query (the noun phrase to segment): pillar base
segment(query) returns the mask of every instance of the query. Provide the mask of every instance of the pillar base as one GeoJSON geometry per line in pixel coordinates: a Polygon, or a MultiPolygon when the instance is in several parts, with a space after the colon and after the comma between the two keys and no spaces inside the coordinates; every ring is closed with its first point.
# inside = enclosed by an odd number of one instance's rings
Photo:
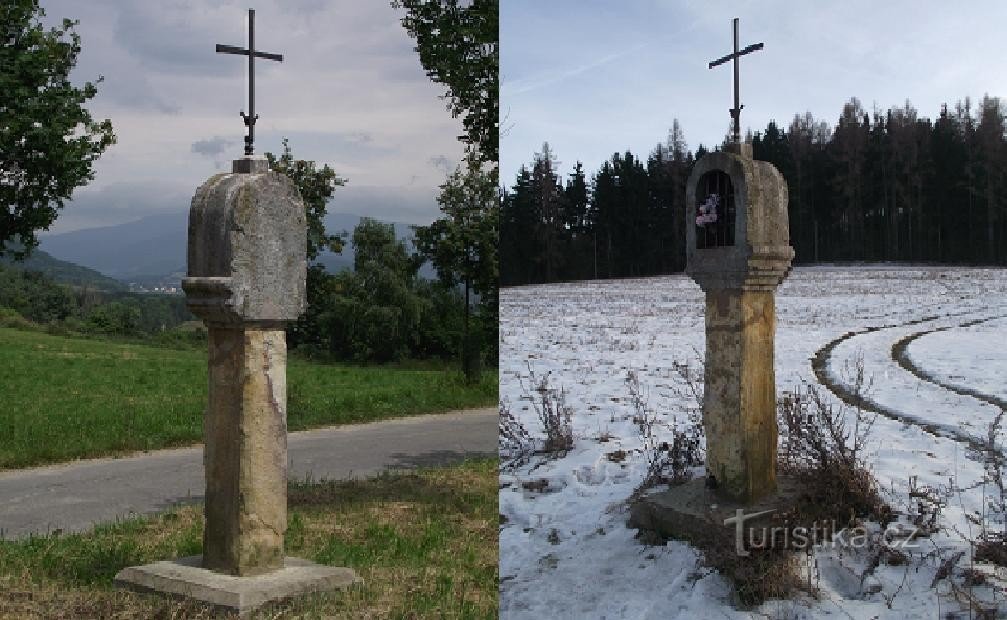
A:
{"type": "Polygon", "coordinates": [[[284,567],[271,572],[249,577],[237,577],[218,573],[202,568],[202,555],[122,569],[115,577],[115,586],[137,591],[159,593],[199,601],[218,609],[244,615],[266,604],[312,593],[343,589],[363,582],[352,569],[319,565],[309,561],[292,557],[284,557],[284,567]]]}
{"type": "MultiPolygon", "coordinates": [[[[749,539],[748,531],[780,526],[780,519],[793,511],[801,490],[800,482],[788,477],[779,478],[776,490],[753,502],[739,501],[709,488],[707,478],[701,477],[663,491],[645,495],[631,504],[628,526],[661,541],[672,539],[685,541],[701,549],[732,546],[737,536],[737,524],[732,521],[725,525],[725,520],[736,519],[739,508],[746,515],[754,515],[742,520],[745,541],[749,539]]],[[[757,539],[764,538],[761,531],[757,539]]]]}

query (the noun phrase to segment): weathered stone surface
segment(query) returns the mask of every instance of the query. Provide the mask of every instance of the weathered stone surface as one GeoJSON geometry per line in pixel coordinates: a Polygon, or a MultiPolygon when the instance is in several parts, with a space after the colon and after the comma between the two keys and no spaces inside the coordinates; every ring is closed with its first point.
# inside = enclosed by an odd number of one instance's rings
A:
{"type": "Polygon", "coordinates": [[[319,565],[305,560],[289,557],[285,559],[282,569],[254,577],[234,577],[213,572],[202,567],[201,555],[123,569],[115,577],[115,585],[139,591],[153,591],[201,601],[223,611],[235,612],[244,615],[268,603],[313,592],[324,592],[345,588],[361,582],[352,569],[319,565]]]}
{"type": "Polygon", "coordinates": [[[188,277],[182,281],[190,311],[208,322],[235,324],[251,321],[288,321],[296,319],[304,310],[306,270],[306,219],[303,203],[293,182],[284,175],[273,172],[254,174],[233,173],[214,175],[197,190],[190,207],[188,241],[188,277]]]}
{"type": "MultiPolygon", "coordinates": [[[[654,534],[661,540],[673,539],[687,541],[701,548],[714,544],[720,545],[734,541],[737,534],[737,525],[733,523],[724,524],[726,519],[736,518],[738,509],[742,509],[745,515],[765,514],[743,519],[744,531],[782,526],[780,519],[792,512],[800,492],[800,487],[796,481],[786,478],[781,479],[778,490],[755,501],[739,501],[728,498],[707,487],[707,478],[699,478],[660,492],[646,495],[636,500],[630,507],[629,527],[654,534]]],[[[760,535],[756,540],[764,538],[760,535]]]]}
{"type": "Polygon", "coordinates": [[[686,202],[687,257],[686,271],[706,293],[706,347],[703,416],[707,440],[707,471],[720,494],[733,500],[751,502],[774,492],[776,484],[777,430],[774,363],[775,311],[774,291],[789,271],[794,252],[789,243],[787,182],[770,163],[753,160],[750,145],[738,144],[705,156],[697,163],[688,180],[686,202]],[[715,191],[729,197],[727,186],[733,193],[735,213],[733,243],[709,247],[697,247],[696,219],[698,211],[697,192],[706,174],[717,171],[725,172],[731,183],[716,181],[715,191]]]}
{"type": "Polygon", "coordinates": [[[211,325],[209,329],[209,401],[204,420],[204,463],[206,479],[206,526],[204,532],[204,559],[206,568],[233,575],[254,575],[282,567],[284,533],[286,529],[287,438],[286,419],[286,351],[284,330],[255,327],[223,327],[211,325]]]}
{"type": "Polygon", "coordinates": [[[734,290],[712,290],[706,294],[706,349],[703,418],[707,439],[707,469],[724,495],[741,500],[753,500],[773,492],[776,482],[777,436],[774,359],[775,305],[773,292],[734,290]]]}
{"type": "Polygon", "coordinates": [[[284,322],[296,319],[305,308],[306,228],[304,205],[294,184],[286,177],[269,171],[262,160],[248,159],[234,161],[234,173],[213,176],[197,190],[189,212],[188,277],[182,281],[190,309],[208,325],[209,397],[204,419],[205,523],[202,556],[124,569],[115,580],[120,585],[191,597],[244,613],[269,601],[318,590],[345,586],[360,581],[352,570],[319,566],[284,557],[287,505],[286,353],[284,322]]]}
{"type": "Polygon", "coordinates": [[[789,271],[794,254],[789,242],[788,193],[786,181],[771,163],[751,159],[749,145],[737,145],[734,150],[741,149],[740,154],[731,150],[707,154],[697,163],[687,182],[686,209],[686,272],[706,291],[714,289],[775,290],[789,271]],[[695,224],[698,184],[703,175],[713,170],[721,170],[729,174],[734,190],[736,212],[734,245],[697,249],[695,224]]]}

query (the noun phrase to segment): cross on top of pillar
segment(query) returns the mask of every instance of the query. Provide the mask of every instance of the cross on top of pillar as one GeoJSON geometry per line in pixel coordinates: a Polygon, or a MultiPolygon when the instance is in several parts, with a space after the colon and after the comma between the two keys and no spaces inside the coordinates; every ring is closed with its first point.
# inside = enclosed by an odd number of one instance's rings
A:
{"type": "Polygon", "coordinates": [[[732,136],[734,143],[740,143],[740,112],[743,107],[740,103],[739,86],[739,57],[763,49],[764,45],[762,42],[750,45],[739,51],[739,18],[733,18],[733,52],[709,63],[709,69],[725,63],[729,60],[733,60],[734,78],[734,107],[729,111],[733,120],[732,136]]]}
{"type": "Polygon", "coordinates": [[[248,9],[248,49],[228,45],[216,44],[216,53],[225,53],[239,55],[244,55],[248,57],[248,103],[249,111],[247,116],[244,111],[239,112],[248,130],[245,140],[245,156],[251,156],[254,151],[254,126],[258,116],[255,112],[254,85],[254,61],[255,57],[281,62],[283,58],[282,54],[267,53],[255,50],[254,43],[254,21],[255,13],[254,9],[248,9]]]}

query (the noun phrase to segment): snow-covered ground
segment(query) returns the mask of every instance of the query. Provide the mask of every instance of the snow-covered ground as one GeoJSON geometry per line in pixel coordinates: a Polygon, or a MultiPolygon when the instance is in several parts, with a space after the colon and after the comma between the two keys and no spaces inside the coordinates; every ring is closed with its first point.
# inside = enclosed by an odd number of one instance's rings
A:
{"type": "MultiPolygon", "coordinates": [[[[530,403],[530,373],[563,390],[573,411],[574,448],[561,459],[534,461],[501,475],[500,511],[504,518],[500,534],[501,618],[610,618],[827,617],[932,617],[959,609],[944,581],[930,588],[938,564],[978,531],[965,515],[981,511],[983,464],[967,454],[968,439],[983,437],[1007,391],[1007,270],[865,266],[796,268],[777,292],[776,372],[778,392],[816,379],[810,361],[827,344],[829,378],[842,385],[847,379],[843,369],[861,355],[867,375],[873,378],[872,404],[892,417],[878,416],[870,441],[869,462],[894,506],[908,502],[907,485],[912,475],[918,484],[955,489],[942,515],[945,530],[916,547],[911,566],[880,566],[874,575],[861,580],[864,558],[852,551],[816,550],[818,599],[769,602],[754,612],[739,611],[731,604],[731,590],[724,578],[703,568],[691,546],[673,541],[662,547],[642,546],[627,527],[626,500],[641,481],[646,468],[626,377],[633,370],[644,388],[647,404],[659,417],[658,436],[668,437],[668,426],[697,408],[673,364],[690,362],[695,368],[704,350],[703,292],[686,276],[519,287],[501,291],[501,400],[534,436],[542,428],[530,403]],[[897,359],[892,346],[906,338],[903,364],[897,359]],[[628,454],[621,462],[606,457],[620,449],[628,454]],[[549,485],[545,489],[525,488],[525,482],[549,485]]],[[[990,599],[996,592],[982,587],[975,592],[990,599]]]]}

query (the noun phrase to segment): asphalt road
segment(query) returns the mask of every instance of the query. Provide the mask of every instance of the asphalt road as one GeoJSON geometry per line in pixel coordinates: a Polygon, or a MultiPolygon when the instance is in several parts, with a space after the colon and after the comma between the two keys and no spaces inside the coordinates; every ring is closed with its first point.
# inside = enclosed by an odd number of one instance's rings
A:
{"type": "MultiPolygon", "coordinates": [[[[131,515],[154,513],[178,504],[202,501],[203,485],[202,446],[188,448],[165,450],[128,457],[95,459],[35,468],[0,472],[0,538],[21,538],[32,532],[45,533],[58,529],[66,532],[87,530],[95,524],[131,515]]],[[[290,433],[287,441],[290,478],[339,479],[370,476],[384,470],[448,464],[469,457],[497,455],[497,409],[488,409],[418,416],[366,424],[336,427],[290,433]]]]}

